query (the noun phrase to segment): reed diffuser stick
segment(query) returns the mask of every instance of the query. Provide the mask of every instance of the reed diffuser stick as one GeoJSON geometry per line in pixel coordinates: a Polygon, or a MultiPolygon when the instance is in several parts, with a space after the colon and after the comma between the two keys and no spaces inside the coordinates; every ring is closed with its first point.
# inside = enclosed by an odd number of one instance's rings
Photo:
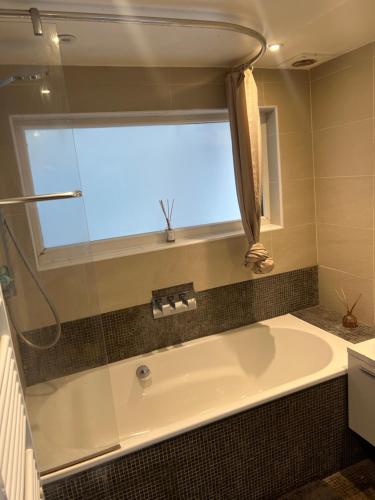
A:
{"type": "Polygon", "coordinates": [[[172,219],[174,204],[174,198],[170,207],[169,199],[167,199],[167,209],[164,204],[163,200],[159,200],[159,203],[163,212],[167,225],[167,229],[170,230],[172,229],[171,223],[172,219]]]}
{"type": "Polygon", "coordinates": [[[343,317],[342,322],[343,326],[347,328],[356,328],[358,325],[358,321],[356,317],[353,313],[354,308],[355,308],[362,296],[362,294],[360,294],[351,306],[347,297],[343,289],[344,288],[340,288],[335,290],[339,301],[343,304],[346,309],[346,313],[343,317]]]}

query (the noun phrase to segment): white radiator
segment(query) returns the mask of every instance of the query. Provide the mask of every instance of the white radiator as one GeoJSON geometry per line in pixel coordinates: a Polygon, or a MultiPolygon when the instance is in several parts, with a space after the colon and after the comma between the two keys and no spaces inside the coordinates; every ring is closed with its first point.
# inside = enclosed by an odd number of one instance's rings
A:
{"type": "Polygon", "coordinates": [[[0,500],[40,500],[41,494],[39,475],[36,467],[22,391],[10,336],[3,333],[0,337],[0,500]]]}

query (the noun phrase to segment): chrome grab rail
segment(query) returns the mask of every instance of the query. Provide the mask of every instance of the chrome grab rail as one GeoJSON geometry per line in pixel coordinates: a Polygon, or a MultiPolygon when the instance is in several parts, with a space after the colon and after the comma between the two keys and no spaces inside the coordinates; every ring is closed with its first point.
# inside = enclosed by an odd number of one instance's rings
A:
{"type": "Polygon", "coordinates": [[[4,199],[0,199],[0,206],[23,204],[34,202],[39,202],[55,200],[64,199],[74,198],[78,198],[82,196],[82,191],[78,190],[74,191],[48,194],[27,196],[21,197],[12,198],[4,199]]]}

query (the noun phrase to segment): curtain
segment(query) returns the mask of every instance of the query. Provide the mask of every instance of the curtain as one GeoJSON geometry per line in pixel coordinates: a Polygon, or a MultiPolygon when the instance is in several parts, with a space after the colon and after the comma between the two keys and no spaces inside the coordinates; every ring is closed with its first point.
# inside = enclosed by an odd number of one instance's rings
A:
{"type": "Polygon", "coordinates": [[[269,273],[274,267],[274,263],[263,244],[259,242],[260,234],[262,186],[261,166],[262,162],[262,149],[261,134],[257,87],[251,69],[229,73],[226,78],[227,103],[229,112],[232,142],[235,177],[237,194],[243,227],[249,244],[249,248],[245,255],[245,265],[251,267],[255,273],[269,273]]]}

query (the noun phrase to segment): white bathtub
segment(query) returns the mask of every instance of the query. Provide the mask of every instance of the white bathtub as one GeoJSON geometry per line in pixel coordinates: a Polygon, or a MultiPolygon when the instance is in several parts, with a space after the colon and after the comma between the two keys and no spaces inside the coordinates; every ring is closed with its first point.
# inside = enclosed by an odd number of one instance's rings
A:
{"type": "Polygon", "coordinates": [[[37,454],[43,469],[69,462],[80,456],[98,452],[107,446],[120,441],[120,449],[49,474],[45,477],[44,482],[49,482],[194,428],[346,373],[347,369],[347,342],[336,337],[291,315],[284,316],[203,338],[112,364],[31,387],[27,395],[29,411],[33,424],[37,454]],[[136,368],[145,364],[151,369],[151,377],[141,382],[136,375],[136,368]],[[112,388],[114,407],[108,388],[110,383],[112,388]]]}

